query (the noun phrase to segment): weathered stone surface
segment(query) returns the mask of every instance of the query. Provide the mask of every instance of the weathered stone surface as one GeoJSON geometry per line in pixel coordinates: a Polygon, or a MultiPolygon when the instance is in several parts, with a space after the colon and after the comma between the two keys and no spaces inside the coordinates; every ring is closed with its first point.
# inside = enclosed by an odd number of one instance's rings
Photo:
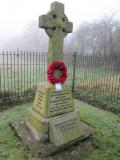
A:
{"type": "Polygon", "coordinates": [[[62,86],[62,91],[56,91],[56,90],[54,85],[49,85],[49,83],[45,83],[39,86],[38,87],[35,98],[33,108],[39,113],[43,115],[43,116],[47,118],[50,117],[66,113],[74,110],[73,100],[71,91],[68,87],[62,86]]]}
{"type": "Polygon", "coordinates": [[[68,19],[64,12],[64,4],[63,4],[59,2],[53,2],[51,5],[51,10],[45,15],[43,15],[39,17],[39,26],[40,28],[44,28],[47,34],[50,38],[49,37],[49,42],[48,59],[48,64],[49,64],[54,61],[59,60],[63,60],[63,44],[64,38],[67,34],[72,32],[73,27],[73,23],[68,21],[68,19]]]}
{"type": "Polygon", "coordinates": [[[83,133],[83,131],[81,127],[80,126],[80,122],[79,113],[76,111],[72,111],[74,112],[69,112],[69,113],[54,117],[51,120],[50,118],[49,130],[49,134],[50,142],[54,144],[56,146],[60,146],[68,143],[76,139],[82,135],[83,133]]]}
{"type": "Polygon", "coordinates": [[[44,142],[48,140],[48,119],[45,119],[39,114],[35,111],[33,110],[35,109],[29,109],[28,112],[28,114],[25,120],[26,125],[29,130],[35,139],[41,142],[44,142]]]}
{"type": "Polygon", "coordinates": [[[50,85],[48,83],[44,83],[40,85],[39,85],[37,89],[36,94],[34,99],[33,108],[37,111],[43,115],[47,115],[44,117],[47,117],[48,101],[48,98],[50,85]]]}
{"type": "Polygon", "coordinates": [[[23,120],[17,120],[17,121],[12,123],[11,126],[13,127],[17,134],[21,139],[26,146],[29,147],[29,148],[31,152],[34,156],[47,156],[55,152],[61,150],[59,149],[63,150],[63,148],[67,148],[68,146],[72,145],[81,140],[84,139],[94,133],[94,129],[86,124],[82,122],[80,123],[80,127],[83,132],[79,138],[75,139],[69,143],[64,145],[65,146],[61,146],[57,147],[51,143],[50,142],[42,143],[34,138],[33,136],[26,126],[25,121],[23,120]]]}

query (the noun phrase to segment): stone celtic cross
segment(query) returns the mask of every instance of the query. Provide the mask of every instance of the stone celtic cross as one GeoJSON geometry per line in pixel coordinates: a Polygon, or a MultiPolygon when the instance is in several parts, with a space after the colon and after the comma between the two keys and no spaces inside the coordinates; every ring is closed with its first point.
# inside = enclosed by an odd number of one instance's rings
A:
{"type": "Polygon", "coordinates": [[[63,59],[63,44],[64,38],[67,34],[72,32],[73,27],[73,23],[68,21],[68,19],[66,15],[64,13],[64,4],[57,2],[53,2],[51,5],[51,10],[45,15],[40,16],[39,19],[39,26],[40,28],[44,28],[46,32],[49,37],[49,41],[48,58],[48,64],[49,64],[54,61],[58,60],[62,61],[63,59]]]}

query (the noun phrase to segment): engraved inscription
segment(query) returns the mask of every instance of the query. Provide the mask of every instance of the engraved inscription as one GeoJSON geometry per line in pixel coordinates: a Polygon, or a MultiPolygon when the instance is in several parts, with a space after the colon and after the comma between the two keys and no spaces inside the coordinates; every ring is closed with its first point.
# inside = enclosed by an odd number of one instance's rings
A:
{"type": "Polygon", "coordinates": [[[76,117],[74,118],[72,118],[63,122],[55,124],[55,127],[60,128],[60,130],[65,132],[74,128],[76,128],[76,121],[80,120],[76,117]]]}
{"type": "Polygon", "coordinates": [[[65,111],[66,110],[72,109],[70,110],[74,109],[73,108],[71,95],[69,90],[65,90],[67,91],[52,92],[50,96],[50,112],[52,113],[56,112],[60,112],[60,113],[65,111]]]}
{"type": "Polygon", "coordinates": [[[70,112],[63,115],[61,115],[56,118],[51,119],[50,124],[50,141],[56,145],[57,146],[64,144],[66,144],[66,143],[71,141],[79,137],[81,132],[80,127],[80,120],[79,115],[77,111],[72,111],[74,112],[70,112]]]}
{"type": "Polygon", "coordinates": [[[42,104],[43,98],[45,94],[45,93],[39,90],[38,92],[38,96],[37,107],[41,109],[42,109],[42,104]]]}

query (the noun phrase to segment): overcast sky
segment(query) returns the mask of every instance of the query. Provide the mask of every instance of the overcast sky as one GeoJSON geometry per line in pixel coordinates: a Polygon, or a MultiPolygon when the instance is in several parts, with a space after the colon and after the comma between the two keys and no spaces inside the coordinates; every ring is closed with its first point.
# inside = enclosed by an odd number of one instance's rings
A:
{"type": "MultiPolygon", "coordinates": [[[[50,3],[54,1],[55,0],[0,0],[0,44],[1,44],[13,37],[20,35],[24,31],[27,24],[34,20],[34,21],[38,21],[39,14],[40,15],[44,14],[49,11],[50,5],[50,3]]],[[[65,5],[65,12],[69,19],[69,20],[73,22],[74,26],[74,31],[76,28],[81,22],[86,21],[91,21],[96,19],[104,14],[108,14],[116,11],[120,12],[120,0],[59,0],[59,2],[63,2],[65,5]]]]}

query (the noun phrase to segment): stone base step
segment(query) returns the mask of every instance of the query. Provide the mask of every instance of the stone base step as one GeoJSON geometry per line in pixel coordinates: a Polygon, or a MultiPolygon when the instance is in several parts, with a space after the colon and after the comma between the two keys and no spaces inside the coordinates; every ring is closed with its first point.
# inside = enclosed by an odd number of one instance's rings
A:
{"type": "Polygon", "coordinates": [[[51,154],[53,154],[53,153],[68,147],[69,146],[74,144],[88,137],[95,132],[95,129],[86,124],[87,123],[81,122],[80,125],[80,129],[81,127],[83,131],[81,136],[78,138],[72,141],[65,145],[57,147],[50,143],[49,142],[45,143],[41,143],[34,138],[28,129],[25,124],[25,121],[23,120],[18,120],[15,122],[11,123],[12,128],[14,129],[17,134],[26,146],[30,149],[31,153],[35,156],[47,156],[51,154]]]}

